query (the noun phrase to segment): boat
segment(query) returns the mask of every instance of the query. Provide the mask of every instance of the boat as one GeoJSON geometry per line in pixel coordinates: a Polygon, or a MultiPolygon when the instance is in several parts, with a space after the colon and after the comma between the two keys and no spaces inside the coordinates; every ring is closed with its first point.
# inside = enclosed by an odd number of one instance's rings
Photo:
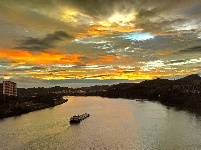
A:
{"type": "Polygon", "coordinates": [[[80,123],[80,119],[79,116],[75,116],[71,117],[69,122],[72,124],[73,123],[80,123]]]}
{"type": "Polygon", "coordinates": [[[75,122],[75,124],[79,123],[83,120],[90,116],[90,115],[91,114],[85,113],[81,115],[75,115],[71,117],[69,122],[72,124],[74,124],[75,122]]]}

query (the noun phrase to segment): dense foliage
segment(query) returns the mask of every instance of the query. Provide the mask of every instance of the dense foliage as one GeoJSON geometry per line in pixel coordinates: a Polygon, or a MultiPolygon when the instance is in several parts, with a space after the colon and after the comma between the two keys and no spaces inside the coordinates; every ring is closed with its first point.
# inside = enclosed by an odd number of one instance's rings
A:
{"type": "Polygon", "coordinates": [[[56,105],[66,102],[67,101],[63,99],[62,96],[55,94],[37,94],[33,96],[21,96],[19,97],[3,95],[0,96],[0,118],[2,118],[10,116],[18,115],[41,109],[55,106],[56,105]]]}
{"type": "Polygon", "coordinates": [[[182,79],[171,81],[173,80],[162,79],[158,79],[147,81],[142,82],[137,84],[118,84],[113,86],[105,92],[100,92],[96,94],[98,95],[108,97],[118,98],[139,99],[147,99],[151,101],[158,101],[168,106],[173,106],[180,109],[186,109],[192,111],[201,112],[201,79],[199,76],[195,75],[191,75],[182,79]]]}

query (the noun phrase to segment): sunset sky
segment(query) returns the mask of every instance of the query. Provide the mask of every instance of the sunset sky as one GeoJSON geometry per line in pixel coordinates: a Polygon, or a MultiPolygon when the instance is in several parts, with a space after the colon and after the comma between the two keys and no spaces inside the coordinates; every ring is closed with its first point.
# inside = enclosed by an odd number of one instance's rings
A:
{"type": "Polygon", "coordinates": [[[39,87],[43,86],[48,87],[57,85],[73,87],[94,85],[97,84],[112,84],[122,82],[137,82],[148,79],[161,78],[176,79],[191,74],[197,73],[201,75],[201,0],[0,0],[0,81],[7,80],[11,80],[17,83],[19,87],[39,87]]]}

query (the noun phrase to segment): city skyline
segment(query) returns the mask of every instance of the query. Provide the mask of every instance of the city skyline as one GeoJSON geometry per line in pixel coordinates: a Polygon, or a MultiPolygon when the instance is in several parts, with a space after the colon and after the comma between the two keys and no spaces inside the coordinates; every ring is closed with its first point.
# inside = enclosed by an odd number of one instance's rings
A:
{"type": "Polygon", "coordinates": [[[117,0],[76,0],[72,1],[68,0],[52,0],[42,1],[38,0],[32,1],[20,0],[16,1],[12,0],[0,1],[0,68],[1,72],[0,76],[0,80],[10,80],[16,82],[19,87],[51,87],[57,85],[73,87],[110,84],[128,82],[138,82],[149,79],[160,78],[175,79],[192,74],[197,74],[201,75],[201,11],[201,2],[198,0],[189,1],[185,0],[172,1],[174,0],[127,0],[123,1],[117,0]]]}

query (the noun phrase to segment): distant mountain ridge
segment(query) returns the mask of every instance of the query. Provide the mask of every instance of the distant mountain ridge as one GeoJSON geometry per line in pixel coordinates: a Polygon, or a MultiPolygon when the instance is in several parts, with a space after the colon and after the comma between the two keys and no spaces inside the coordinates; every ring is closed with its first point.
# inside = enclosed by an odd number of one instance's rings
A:
{"type": "Polygon", "coordinates": [[[201,77],[197,74],[192,74],[190,75],[189,75],[180,79],[178,79],[177,78],[176,83],[185,84],[197,84],[201,83],[201,77]]]}
{"type": "Polygon", "coordinates": [[[189,75],[180,79],[177,80],[201,80],[201,77],[197,74],[193,74],[189,75]]]}

